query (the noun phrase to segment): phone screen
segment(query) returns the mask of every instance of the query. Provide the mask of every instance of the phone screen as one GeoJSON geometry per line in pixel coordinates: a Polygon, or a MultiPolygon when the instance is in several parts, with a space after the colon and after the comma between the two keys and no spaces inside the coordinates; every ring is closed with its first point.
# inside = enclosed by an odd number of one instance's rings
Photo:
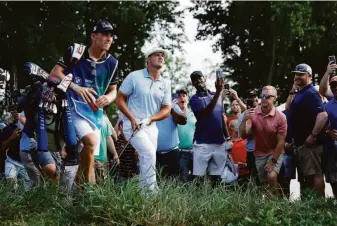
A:
{"type": "Polygon", "coordinates": [[[218,70],[216,72],[216,78],[217,80],[222,79],[224,79],[224,75],[222,71],[218,70]]]}
{"type": "Polygon", "coordinates": [[[230,86],[229,88],[229,84],[224,84],[224,89],[229,90],[230,86]]]}
{"type": "Polygon", "coordinates": [[[247,109],[253,108],[253,99],[247,99],[247,109]]]}
{"type": "Polygon", "coordinates": [[[329,62],[331,62],[336,63],[336,59],[335,56],[329,56],[328,60],[329,58],[329,62]]]}

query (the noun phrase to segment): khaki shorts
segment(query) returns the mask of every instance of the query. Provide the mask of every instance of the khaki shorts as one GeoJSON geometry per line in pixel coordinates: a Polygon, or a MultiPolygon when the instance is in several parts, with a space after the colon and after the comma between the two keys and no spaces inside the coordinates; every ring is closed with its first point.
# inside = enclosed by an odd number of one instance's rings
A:
{"type": "Polygon", "coordinates": [[[302,145],[304,146],[296,147],[295,150],[296,161],[297,163],[298,169],[303,176],[317,175],[321,175],[322,173],[322,166],[321,162],[323,151],[323,147],[322,145],[318,145],[308,146],[302,145]]]}
{"type": "MultiPolygon", "coordinates": [[[[258,174],[260,182],[266,182],[267,180],[267,173],[264,168],[268,161],[272,159],[274,155],[270,154],[266,154],[268,155],[260,156],[255,156],[255,161],[256,167],[258,174]]],[[[283,154],[281,154],[278,159],[276,164],[274,166],[273,171],[275,171],[278,175],[282,165],[283,159],[284,158],[283,154]]]]}

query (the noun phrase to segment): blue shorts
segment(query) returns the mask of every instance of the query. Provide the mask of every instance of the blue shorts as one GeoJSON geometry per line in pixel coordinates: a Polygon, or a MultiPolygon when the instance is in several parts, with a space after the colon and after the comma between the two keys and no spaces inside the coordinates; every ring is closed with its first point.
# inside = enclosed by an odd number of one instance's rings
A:
{"type": "Polygon", "coordinates": [[[285,177],[291,179],[296,179],[296,163],[294,158],[295,158],[293,154],[284,154],[283,165],[284,163],[285,171],[285,177]]]}

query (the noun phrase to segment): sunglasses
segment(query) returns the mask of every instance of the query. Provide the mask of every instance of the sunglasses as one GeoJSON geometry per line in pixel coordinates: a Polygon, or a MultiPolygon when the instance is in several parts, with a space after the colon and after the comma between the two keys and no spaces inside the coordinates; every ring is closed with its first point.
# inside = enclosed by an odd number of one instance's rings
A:
{"type": "Polygon", "coordinates": [[[276,97],[273,95],[265,94],[261,94],[260,98],[261,97],[263,99],[270,99],[272,97],[276,97]]]}
{"type": "Polygon", "coordinates": [[[96,76],[96,61],[93,61],[92,59],[90,66],[91,64],[92,69],[91,74],[92,76],[96,76]]]}

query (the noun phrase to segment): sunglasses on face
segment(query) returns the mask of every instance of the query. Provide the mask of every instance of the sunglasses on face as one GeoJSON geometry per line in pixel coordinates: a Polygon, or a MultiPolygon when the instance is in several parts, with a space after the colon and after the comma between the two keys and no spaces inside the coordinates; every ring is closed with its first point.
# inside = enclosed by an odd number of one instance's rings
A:
{"type": "Polygon", "coordinates": [[[92,76],[96,76],[96,61],[91,61],[91,65],[92,69],[91,74],[92,76]]]}
{"type": "Polygon", "coordinates": [[[265,94],[261,94],[261,98],[264,99],[270,99],[272,97],[276,97],[273,95],[265,94]]]}

